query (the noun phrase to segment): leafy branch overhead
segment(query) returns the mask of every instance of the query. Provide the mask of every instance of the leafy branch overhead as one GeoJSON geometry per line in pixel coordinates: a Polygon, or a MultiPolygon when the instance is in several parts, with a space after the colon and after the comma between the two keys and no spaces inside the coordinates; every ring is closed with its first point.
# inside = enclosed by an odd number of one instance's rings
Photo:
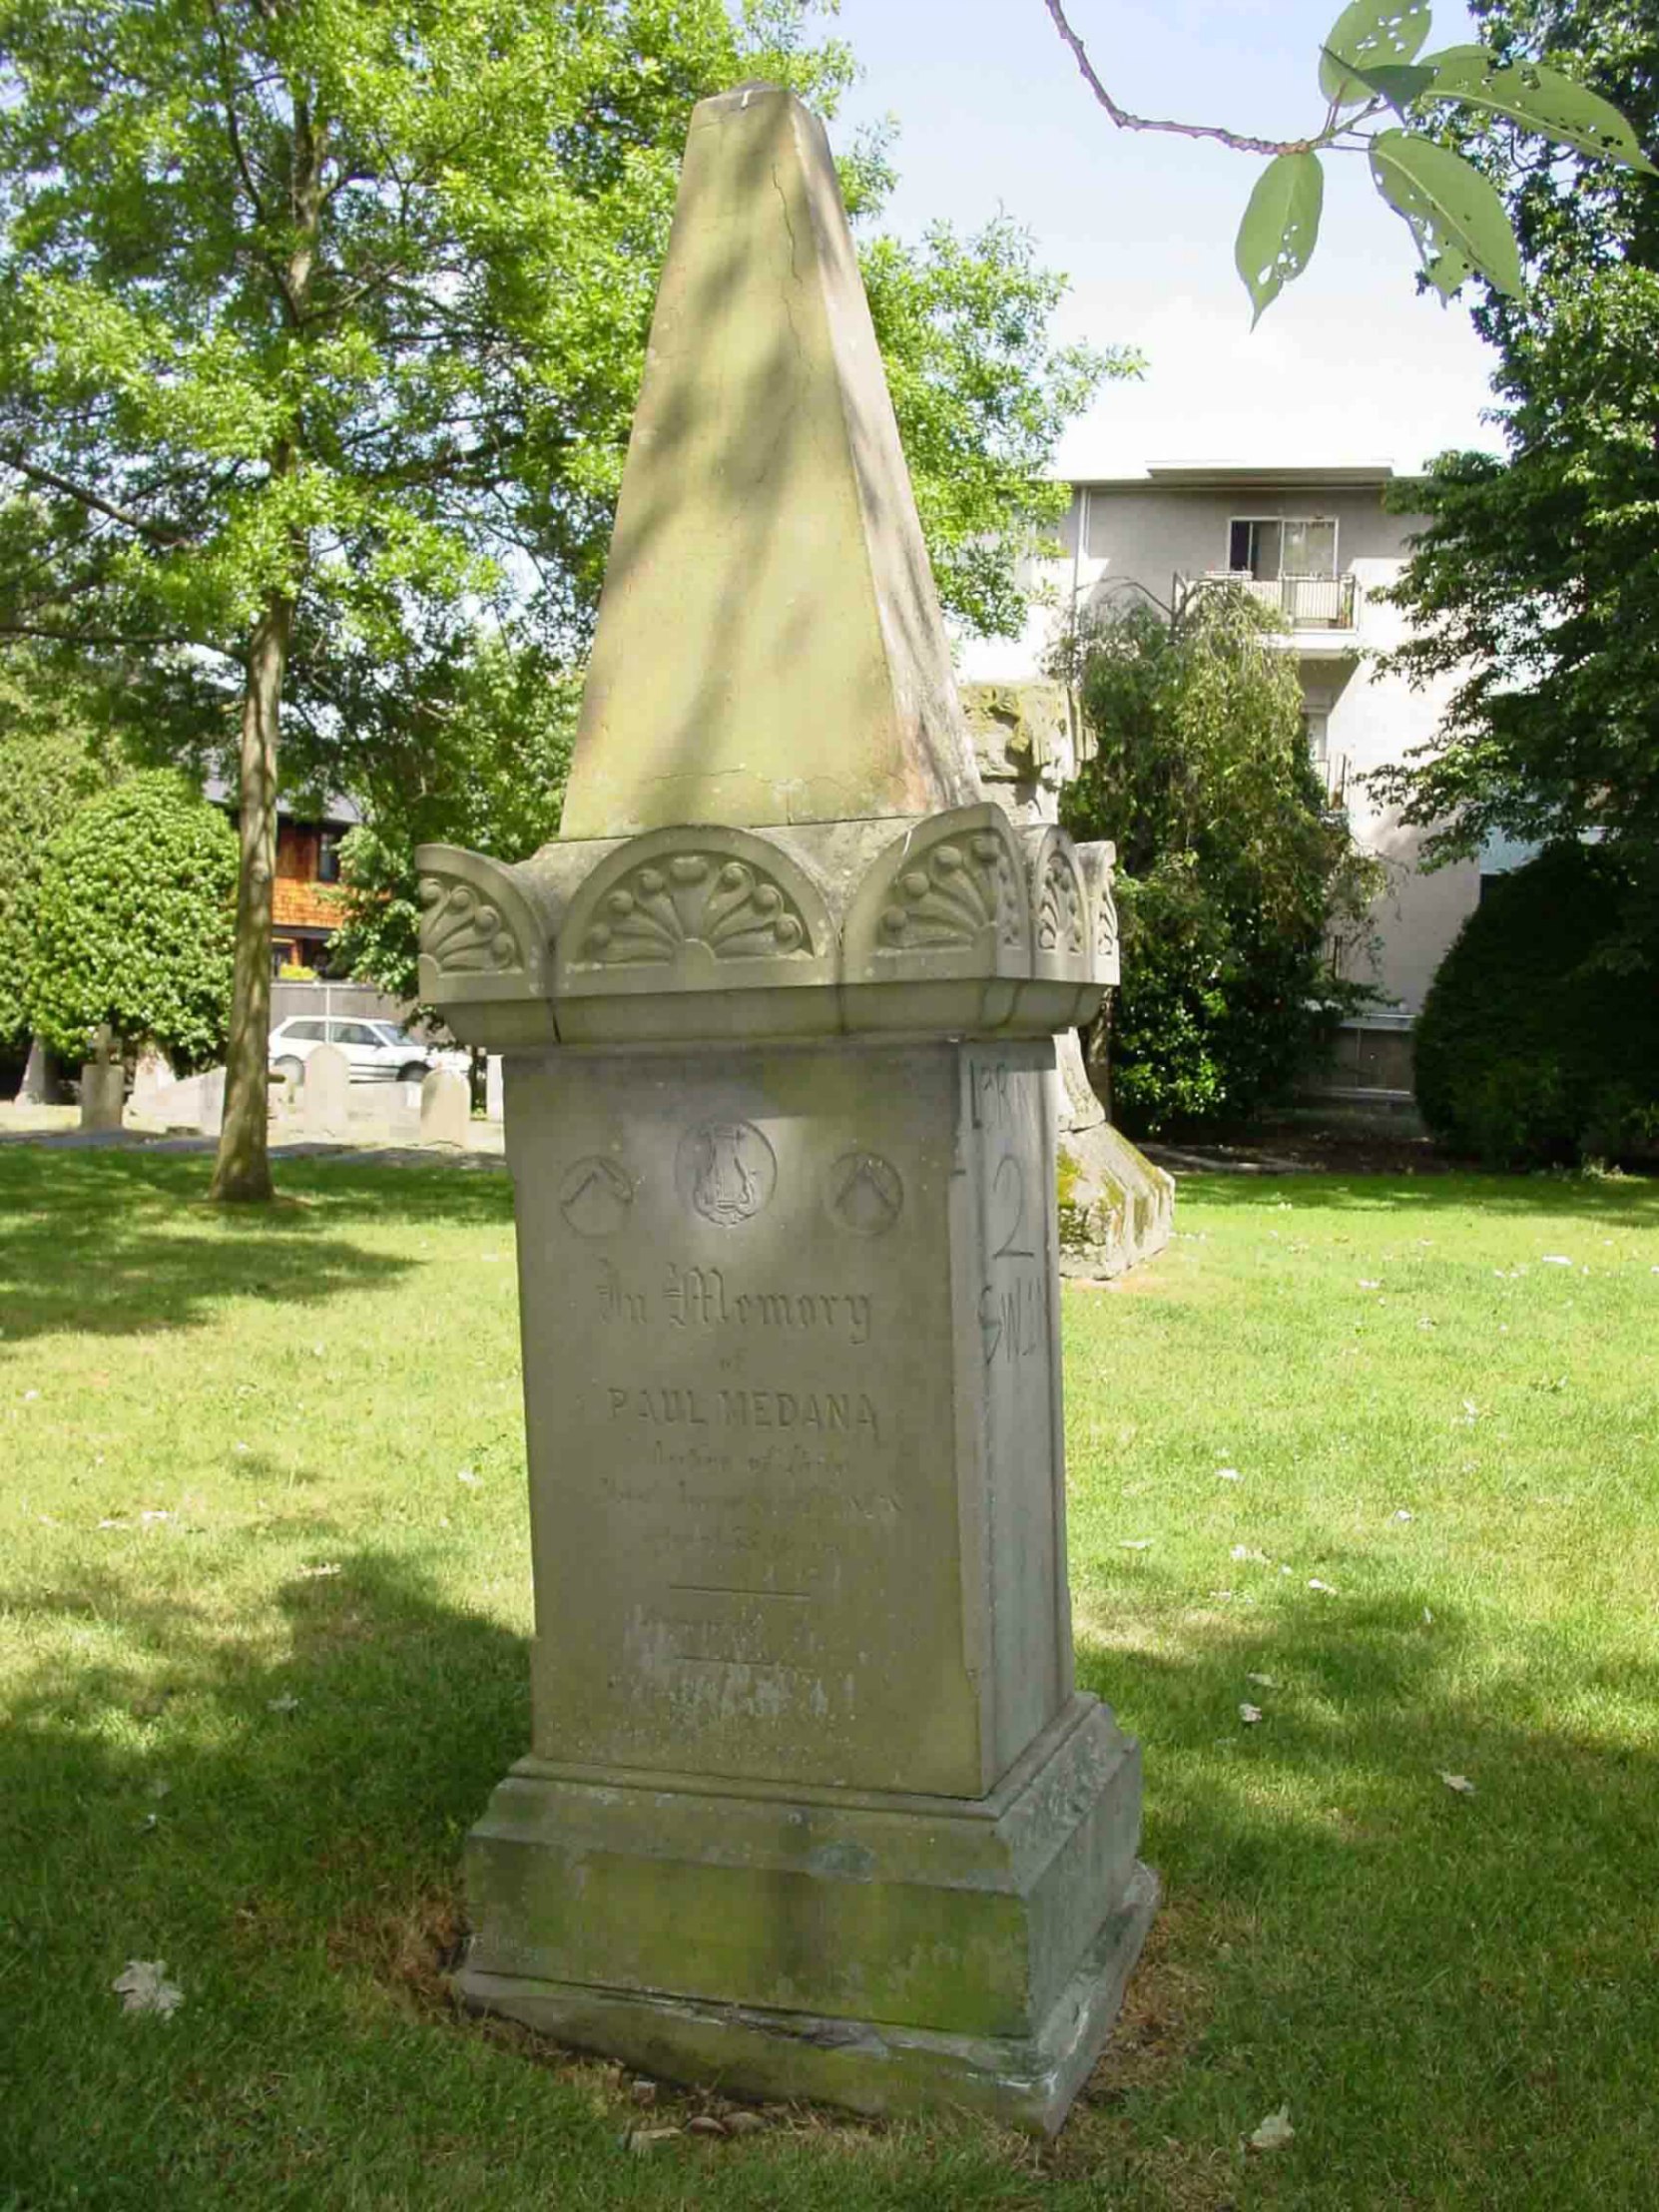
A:
{"type": "Polygon", "coordinates": [[[1237,151],[1271,156],[1253,191],[1237,237],[1235,259],[1258,319],[1283,288],[1306,269],[1317,244],[1324,197],[1323,153],[1365,153],[1379,194],[1409,226],[1424,278],[1445,299],[1472,274],[1513,298],[1522,294],[1521,258],[1504,204],[1488,180],[1437,136],[1454,108],[1497,119],[1571,151],[1655,173],[1627,120],[1609,101],[1560,72],[1531,60],[1502,64],[1480,45],[1454,46],[1423,56],[1431,22],[1427,0],[1351,0],[1320,49],[1319,88],[1328,106],[1319,130],[1299,140],[1271,141],[1220,127],[1138,117],[1124,110],[1108,92],[1066,17],[1062,0],[1044,2],[1094,95],[1118,127],[1214,140],[1237,151]]]}

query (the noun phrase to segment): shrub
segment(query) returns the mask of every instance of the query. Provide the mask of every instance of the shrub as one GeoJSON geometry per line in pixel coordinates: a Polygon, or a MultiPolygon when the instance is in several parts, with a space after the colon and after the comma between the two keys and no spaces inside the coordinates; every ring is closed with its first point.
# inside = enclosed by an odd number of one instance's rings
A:
{"type": "Polygon", "coordinates": [[[29,1023],[51,1048],[74,1061],[85,1057],[94,1031],[105,1022],[128,1044],[153,1043],[183,1070],[207,1065],[223,1054],[231,999],[238,841],[226,818],[172,771],[138,775],[80,807],[46,848],[35,907],[32,959],[26,990],[29,1023]]]}
{"type": "Polygon", "coordinates": [[[1415,1030],[1415,1092],[1420,1113],[1437,1141],[1495,1167],[1528,1167],[1631,1154],[1659,1141],[1659,938],[1630,928],[1636,902],[1627,861],[1596,846],[1561,842],[1519,870],[1491,881],[1435,974],[1415,1030]]]}

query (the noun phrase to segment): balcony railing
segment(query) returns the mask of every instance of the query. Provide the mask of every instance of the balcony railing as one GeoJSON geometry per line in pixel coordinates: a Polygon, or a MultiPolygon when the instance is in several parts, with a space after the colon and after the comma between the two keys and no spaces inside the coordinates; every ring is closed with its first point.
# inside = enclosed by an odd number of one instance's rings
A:
{"type": "Polygon", "coordinates": [[[1266,607],[1286,617],[1295,630],[1351,630],[1356,623],[1356,579],[1351,575],[1340,577],[1287,575],[1272,579],[1258,579],[1243,571],[1210,571],[1201,582],[1234,584],[1266,607]]]}

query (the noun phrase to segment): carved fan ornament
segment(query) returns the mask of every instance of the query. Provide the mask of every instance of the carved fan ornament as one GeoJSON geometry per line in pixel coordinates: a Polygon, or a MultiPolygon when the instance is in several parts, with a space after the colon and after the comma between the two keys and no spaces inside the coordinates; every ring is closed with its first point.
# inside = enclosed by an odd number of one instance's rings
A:
{"type": "Polygon", "coordinates": [[[428,876],[420,879],[419,894],[426,913],[421,936],[422,950],[443,973],[500,974],[525,966],[525,957],[512,928],[497,906],[464,881],[428,876]]]}
{"type": "Polygon", "coordinates": [[[1035,921],[1035,941],[1038,952],[1083,957],[1089,948],[1083,891],[1075,864],[1063,848],[1051,846],[1045,858],[1038,894],[1035,921]]]}
{"type": "Polygon", "coordinates": [[[1109,881],[1102,878],[1095,917],[1094,946],[1096,958],[1103,965],[1115,960],[1118,950],[1118,924],[1114,898],[1109,881]]]}
{"type": "Polygon", "coordinates": [[[882,950],[893,952],[972,948],[986,927],[994,928],[1002,944],[1018,946],[1021,936],[1019,907],[1010,857],[1000,836],[983,830],[954,840],[941,840],[898,871],[878,922],[882,950]]]}
{"type": "Polygon", "coordinates": [[[635,867],[605,895],[582,937],[581,957],[600,964],[633,966],[672,964],[688,945],[704,944],[717,960],[811,955],[810,931],[801,910],[780,885],[747,862],[718,853],[688,851],[635,867]]]}

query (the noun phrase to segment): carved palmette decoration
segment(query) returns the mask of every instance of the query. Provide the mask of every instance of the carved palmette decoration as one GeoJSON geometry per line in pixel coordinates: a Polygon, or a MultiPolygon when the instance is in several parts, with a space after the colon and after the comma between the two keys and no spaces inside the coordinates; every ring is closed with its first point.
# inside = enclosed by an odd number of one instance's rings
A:
{"type": "Polygon", "coordinates": [[[891,953],[972,949],[989,929],[1000,943],[1018,945],[1022,933],[1017,882],[1006,843],[991,830],[976,830],[926,846],[895,873],[878,920],[877,948],[891,953]]]}
{"type": "Polygon", "coordinates": [[[1094,947],[1096,962],[1103,972],[1108,969],[1115,971],[1119,950],[1118,917],[1110,881],[1102,879],[1098,889],[1095,916],[1094,947]]]}
{"type": "Polygon", "coordinates": [[[425,913],[421,934],[421,950],[441,974],[503,974],[525,966],[525,951],[499,906],[466,881],[427,876],[420,879],[419,894],[425,913]]]}
{"type": "Polygon", "coordinates": [[[1039,954],[1081,960],[1089,950],[1087,903],[1075,859],[1065,845],[1055,839],[1046,843],[1035,888],[1034,909],[1035,948],[1039,954]]]}
{"type": "Polygon", "coordinates": [[[578,955],[582,961],[615,966],[671,965],[692,945],[703,945],[718,960],[812,956],[809,926],[799,906],[777,881],[749,861],[711,850],[672,853],[633,868],[606,892],[584,927],[578,955]]]}

